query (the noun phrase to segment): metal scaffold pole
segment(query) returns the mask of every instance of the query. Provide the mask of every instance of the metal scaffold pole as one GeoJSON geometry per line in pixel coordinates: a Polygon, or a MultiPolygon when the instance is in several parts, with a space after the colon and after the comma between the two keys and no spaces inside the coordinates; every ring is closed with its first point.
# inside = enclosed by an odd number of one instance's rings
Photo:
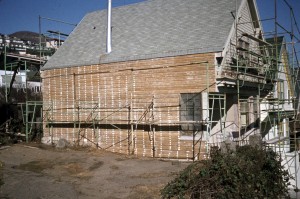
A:
{"type": "Polygon", "coordinates": [[[4,63],[5,77],[5,102],[8,103],[8,98],[7,83],[7,75],[6,70],[7,72],[6,63],[6,54],[7,50],[6,47],[7,49],[6,45],[6,41],[4,44],[4,63]]]}
{"type": "Polygon", "coordinates": [[[25,60],[25,95],[26,111],[26,117],[25,115],[26,121],[26,141],[28,144],[29,140],[29,114],[28,99],[28,95],[27,82],[28,84],[27,79],[27,65],[25,60]]]}

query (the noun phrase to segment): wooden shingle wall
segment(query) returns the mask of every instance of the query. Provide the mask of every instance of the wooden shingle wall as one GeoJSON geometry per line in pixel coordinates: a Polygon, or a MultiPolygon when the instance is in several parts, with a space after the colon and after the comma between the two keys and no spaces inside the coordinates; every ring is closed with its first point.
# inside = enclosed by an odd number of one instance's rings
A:
{"type": "Polygon", "coordinates": [[[44,128],[44,136],[53,139],[65,138],[71,143],[92,145],[115,152],[124,153],[131,153],[141,156],[152,156],[166,158],[193,158],[193,150],[198,151],[201,144],[201,151],[205,152],[205,142],[199,142],[193,149],[193,140],[181,140],[179,120],[179,103],[180,93],[192,93],[207,92],[209,87],[210,92],[216,91],[215,78],[214,53],[192,55],[115,63],[87,66],[63,68],[42,71],[43,87],[44,114],[45,120],[49,121],[44,128]]]}
{"type": "MultiPolygon", "coordinates": [[[[251,12],[247,1],[245,1],[242,5],[238,18],[235,25],[237,27],[233,27],[233,32],[231,35],[230,41],[227,47],[228,49],[225,56],[224,55],[225,62],[225,66],[231,65],[229,64],[232,63],[232,58],[237,58],[238,54],[242,54],[244,52],[242,51],[237,51],[236,49],[237,47],[241,47],[243,46],[239,46],[239,40],[241,40],[248,43],[249,45],[249,49],[245,52],[251,51],[254,53],[261,54],[261,50],[262,50],[259,45],[259,43],[247,37],[243,36],[244,32],[251,36],[258,37],[259,33],[259,29],[256,30],[253,24],[253,20],[250,13],[251,12]]],[[[250,60],[253,62],[258,63],[257,56],[255,56],[249,55],[250,60]]],[[[249,65],[248,63],[248,67],[251,67],[251,61],[249,65]]],[[[226,71],[229,68],[225,68],[226,71]]]]}

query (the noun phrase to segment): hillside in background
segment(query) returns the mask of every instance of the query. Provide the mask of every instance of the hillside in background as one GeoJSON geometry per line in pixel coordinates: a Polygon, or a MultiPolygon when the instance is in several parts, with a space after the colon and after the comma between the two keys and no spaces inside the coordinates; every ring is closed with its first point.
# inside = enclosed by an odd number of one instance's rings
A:
{"type": "MultiPolygon", "coordinates": [[[[28,31],[20,31],[13,33],[8,36],[12,37],[16,37],[24,41],[30,41],[30,42],[38,44],[39,42],[39,33],[28,31]]],[[[50,39],[50,38],[43,36],[42,40],[46,39],[50,39]]]]}

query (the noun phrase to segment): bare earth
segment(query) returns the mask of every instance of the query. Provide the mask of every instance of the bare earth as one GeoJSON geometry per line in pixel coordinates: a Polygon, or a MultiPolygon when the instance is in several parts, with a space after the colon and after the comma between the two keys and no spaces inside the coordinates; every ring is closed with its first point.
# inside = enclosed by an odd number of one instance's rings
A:
{"type": "Polygon", "coordinates": [[[94,149],[57,149],[43,145],[35,144],[28,145],[19,144],[0,150],[0,164],[4,165],[2,171],[4,184],[0,188],[0,198],[19,199],[81,199],[92,199],[96,198],[111,199],[121,198],[136,199],[140,198],[143,199],[160,198],[160,189],[172,179],[183,169],[188,165],[188,163],[169,161],[164,161],[156,159],[137,158],[129,156],[112,153],[94,149]]]}

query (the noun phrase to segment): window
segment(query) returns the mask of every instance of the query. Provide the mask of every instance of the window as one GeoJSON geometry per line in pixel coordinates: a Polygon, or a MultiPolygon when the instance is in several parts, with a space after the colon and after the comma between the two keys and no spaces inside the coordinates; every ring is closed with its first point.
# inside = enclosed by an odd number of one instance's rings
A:
{"type": "Polygon", "coordinates": [[[280,100],[284,100],[284,82],[283,81],[279,81],[277,84],[278,95],[278,99],[280,100]]]}
{"type": "Polygon", "coordinates": [[[200,131],[208,131],[212,128],[219,123],[219,124],[223,125],[223,119],[225,115],[226,104],[225,101],[225,95],[217,93],[207,93],[186,93],[180,95],[180,121],[182,121],[181,128],[181,135],[191,136],[196,134],[196,136],[201,135],[200,131]]]}
{"type": "MultiPolygon", "coordinates": [[[[250,46],[249,42],[245,41],[241,39],[239,39],[238,42],[238,48],[242,51],[247,52],[248,50],[249,52],[250,46]]],[[[247,53],[242,54],[245,55],[247,58],[249,54],[247,53]]]]}
{"type": "Polygon", "coordinates": [[[239,57],[239,65],[242,66],[247,66],[249,63],[249,50],[250,46],[249,42],[245,41],[241,39],[238,40],[239,57]]]}
{"type": "Polygon", "coordinates": [[[279,121],[278,124],[278,130],[277,128],[278,131],[276,136],[283,136],[284,134],[284,125],[285,125],[283,121],[279,121]]]}
{"type": "Polygon", "coordinates": [[[210,92],[208,96],[209,100],[208,115],[209,115],[208,122],[212,124],[211,125],[212,127],[216,125],[219,121],[222,121],[222,119],[225,115],[225,95],[223,94],[215,93],[217,94],[211,93],[210,92]]]}
{"type": "Polygon", "coordinates": [[[257,128],[259,125],[259,120],[258,122],[259,116],[259,103],[257,98],[249,97],[251,98],[245,99],[240,99],[239,105],[240,117],[240,126],[242,129],[246,129],[250,127],[253,128],[257,128]]]}
{"type": "Polygon", "coordinates": [[[208,106],[204,106],[204,110],[202,110],[206,113],[204,115],[208,124],[208,131],[212,130],[217,124],[221,125],[220,128],[221,132],[224,125],[225,124],[223,120],[224,118],[226,109],[225,96],[224,94],[214,93],[209,93],[208,96],[208,106]]]}
{"type": "Polygon", "coordinates": [[[201,94],[199,93],[183,93],[185,94],[180,94],[180,121],[184,122],[186,122],[181,125],[182,135],[191,135],[195,131],[199,131],[201,127],[201,126],[202,125],[193,123],[195,121],[200,121],[201,119],[201,100],[200,102],[201,94]]]}
{"type": "Polygon", "coordinates": [[[288,104],[291,104],[291,90],[288,89],[288,104]]]}
{"type": "Polygon", "coordinates": [[[246,128],[249,124],[249,109],[248,102],[246,101],[240,101],[240,124],[241,128],[246,128]]]}

